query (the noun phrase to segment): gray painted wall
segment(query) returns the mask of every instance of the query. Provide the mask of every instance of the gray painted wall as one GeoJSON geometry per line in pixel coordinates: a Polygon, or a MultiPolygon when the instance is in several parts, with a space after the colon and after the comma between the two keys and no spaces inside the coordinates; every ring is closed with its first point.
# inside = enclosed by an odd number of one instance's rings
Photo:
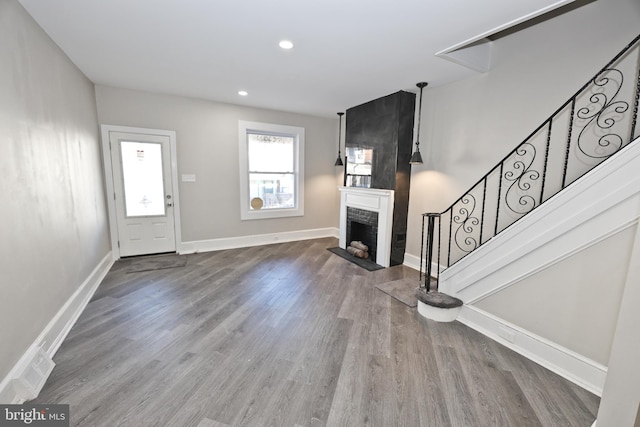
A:
{"type": "Polygon", "coordinates": [[[334,166],[337,149],[338,120],[224,104],[195,99],[113,88],[97,85],[96,93],[100,124],[118,125],[173,130],[177,133],[177,150],[178,174],[196,174],[196,183],[179,183],[182,227],[182,240],[186,242],[304,230],[338,226],[339,196],[337,188],[341,183],[340,169],[334,166]],[[301,217],[240,221],[238,130],[238,120],[242,120],[305,127],[305,215],[301,217]]]}
{"type": "Polygon", "coordinates": [[[615,330],[634,238],[636,234],[636,226],[622,231],[555,264],[473,305],[571,350],[607,367],[615,330]]]}
{"type": "Polygon", "coordinates": [[[0,380],[5,376],[63,305],[109,252],[108,226],[103,186],[94,86],[49,38],[15,0],[1,0],[0,5],[0,140],[3,154],[0,158],[0,190],[4,200],[0,207],[0,249],[0,380]]]}
{"type": "Polygon", "coordinates": [[[640,427],[640,366],[638,362],[640,358],[640,341],[638,337],[638,326],[640,322],[640,311],[638,307],[640,303],[640,230],[637,229],[635,237],[621,306],[617,322],[617,326],[612,348],[606,381],[598,413],[597,425],[601,427],[615,426],[620,427],[640,427]]]}

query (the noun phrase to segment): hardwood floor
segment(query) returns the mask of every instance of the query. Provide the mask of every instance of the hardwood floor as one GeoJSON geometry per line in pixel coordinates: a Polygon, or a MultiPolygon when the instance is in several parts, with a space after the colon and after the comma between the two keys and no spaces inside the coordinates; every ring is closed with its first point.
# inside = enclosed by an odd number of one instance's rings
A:
{"type": "Polygon", "coordinates": [[[441,324],[423,319],[416,311],[374,288],[375,284],[418,275],[415,271],[401,265],[371,273],[325,250],[338,242],[333,238],[189,255],[186,267],[127,274],[122,262],[115,264],[54,358],[56,367],[36,402],[70,404],[72,426],[80,426],[364,426],[590,426],[595,418],[600,399],[459,323],[441,324]]]}

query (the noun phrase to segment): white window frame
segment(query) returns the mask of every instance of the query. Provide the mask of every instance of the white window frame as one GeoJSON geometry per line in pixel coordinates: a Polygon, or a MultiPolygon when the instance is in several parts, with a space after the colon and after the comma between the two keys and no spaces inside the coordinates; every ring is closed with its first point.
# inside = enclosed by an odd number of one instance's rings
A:
{"type": "Polygon", "coordinates": [[[247,220],[304,216],[304,153],[305,129],[301,127],[246,121],[239,120],[239,156],[240,188],[241,220],[247,220]],[[250,186],[248,162],[248,140],[247,136],[248,132],[283,135],[294,138],[294,181],[295,185],[294,208],[287,208],[256,210],[251,210],[249,199],[249,190],[250,186]]]}

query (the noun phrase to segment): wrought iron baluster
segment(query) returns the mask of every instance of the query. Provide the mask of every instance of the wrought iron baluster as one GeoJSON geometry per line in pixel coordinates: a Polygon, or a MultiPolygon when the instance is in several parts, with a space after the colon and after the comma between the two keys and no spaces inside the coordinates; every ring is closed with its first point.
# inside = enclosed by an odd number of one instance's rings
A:
{"type": "Polygon", "coordinates": [[[453,205],[448,209],[451,211],[449,215],[450,220],[449,223],[449,230],[448,255],[447,266],[449,267],[451,264],[451,249],[452,235],[453,215],[453,205]]]}
{"type": "Polygon", "coordinates": [[[433,251],[434,227],[435,216],[439,214],[428,214],[428,221],[427,244],[427,260],[425,280],[425,287],[427,292],[431,291],[430,290],[431,278],[433,251]]]}
{"type": "Polygon", "coordinates": [[[625,101],[617,99],[624,84],[624,76],[621,71],[615,68],[608,68],[601,71],[592,81],[590,88],[592,92],[587,105],[577,110],[576,117],[586,122],[577,137],[576,146],[580,153],[590,159],[601,160],[608,158],[624,146],[624,138],[615,131],[614,127],[617,123],[619,118],[614,113],[620,115],[628,111],[630,105],[625,101]],[[592,141],[591,134],[597,136],[597,142],[592,141]]]}
{"type": "Polygon", "coordinates": [[[571,98],[571,105],[570,118],[566,148],[564,162],[564,167],[563,171],[562,184],[561,188],[564,189],[566,186],[566,180],[571,144],[572,133],[574,120],[575,109],[576,97],[571,98]]]}
{"type": "Polygon", "coordinates": [[[539,204],[542,204],[544,200],[544,192],[546,179],[546,175],[548,162],[548,158],[550,146],[552,129],[552,117],[548,121],[549,125],[548,127],[547,140],[543,170],[541,185],[540,201],[539,204]]]}
{"type": "Polygon", "coordinates": [[[483,235],[484,224],[485,210],[486,200],[487,180],[487,176],[486,174],[483,180],[483,191],[482,206],[481,217],[480,226],[479,245],[482,245],[483,241],[482,239],[483,235]]]}
{"type": "MultiPolygon", "coordinates": [[[[513,163],[509,165],[510,169],[505,172],[503,176],[505,180],[512,182],[505,192],[505,205],[511,212],[521,216],[529,212],[536,207],[536,199],[530,193],[536,181],[540,178],[540,174],[537,170],[533,168],[537,153],[536,146],[527,141],[518,146],[518,149],[514,152],[513,163]]],[[[507,226],[511,225],[512,223],[507,224],[507,226]]]]}
{"type": "Polygon", "coordinates": [[[635,133],[637,121],[639,107],[640,93],[640,46],[637,46],[638,54],[637,64],[636,68],[637,72],[636,95],[635,93],[634,110],[632,119],[631,132],[631,136],[630,141],[633,141],[635,138],[635,133]]]}
{"type": "Polygon", "coordinates": [[[498,234],[499,216],[500,212],[500,208],[502,193],[502,178],[504,170],[504,161],[500,163],[499,183],[498,188],[497,206],[496,213],[494,236],[498,234]]]}

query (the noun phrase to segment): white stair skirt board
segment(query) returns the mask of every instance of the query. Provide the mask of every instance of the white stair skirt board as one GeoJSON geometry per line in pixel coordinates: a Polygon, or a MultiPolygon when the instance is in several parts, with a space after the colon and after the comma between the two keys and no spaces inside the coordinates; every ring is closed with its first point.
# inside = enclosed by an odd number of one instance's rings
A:
{"type": "Polygon", "coordinates": [[[439,322],[451,322],[455,321],[462,308],[463,307],[445,308],[434,307],[426,304],[421,301],[418,301],[418,312],[425,318],[439,322]]]}
{"type": "Polygon", "coordinates": [[[90,300],[100,284],[114,263],[113,255],[110,251],[94,269],[89,276],[76,290],[50,321],[44,329],[0,383],[0,403],[20,404],[36,397],[45,383],[54,366],[53,357],[90,300]]]}
{"type": "Polygon", "coordinates": [[[326,228],[314,229],[265,234],[224,238],[196,241],[182,242],[180,254],[185,254],[214,251],[240,248],[305,240],[332,237],[338,238],[338,228],[334,227],[328,227],[326,228]]]}
{"type": "Polygon", "coordinates": [[[602,396],[603,389],[607,372],[607,367],[546,339],[521,328],[473,306],[464,305],[457,319],[461,323],[500,343],[529,359],[598,396],[602,396]]]}

